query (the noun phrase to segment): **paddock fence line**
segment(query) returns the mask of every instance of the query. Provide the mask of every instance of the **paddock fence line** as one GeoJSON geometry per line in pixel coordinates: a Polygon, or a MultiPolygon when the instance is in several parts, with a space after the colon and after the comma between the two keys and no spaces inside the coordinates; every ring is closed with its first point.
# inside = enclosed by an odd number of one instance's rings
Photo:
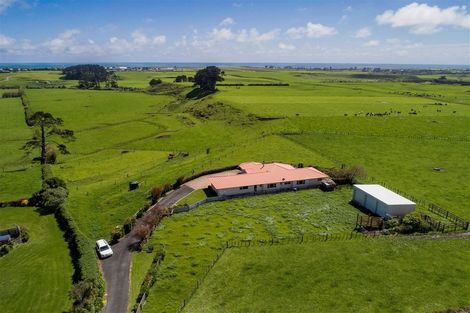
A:
{"type": "Polygon", "coordinates": [[[195,285],[192,289],[188,296],[184,299],[183,300],[175,312],[176,313],[181,313],[192,298],[196,292],[200,287],[205,279],[209,273],[214,267],[223,255],[227,249],[227,245],[223,246],[221,251],[218,253],[214,259],[209,265],[202,275],[197,281],[195,285]]]}
{"type": "Polygon", "coordinates": [[[415,140],[434,140],[449,141],[466,142],[470,142],[470,137],[445,136],[429,135],[418,135],[414,136],[400,135],[374,134],[363,134],[355,132],[351,132],[328,130],[310,130],[306,131],[286,132],[281,131],[272,133],[283,136],[302,135],[311,135],[309,134],[318,135],[345,136],[351,136],[365,138],[393,138],[415,140]]]}
{"type": "Polygon", "coordinates": [[[418,204],[422,205],[429,211],[446,219],[464,230],[470,230],[470,221],[466,220],[462,218],[450,211],[441,207],[438,205],[429,201],[417,198],[392,186],[391,186],[384,182],[376,179],[370,176],[367,180],[381,185],[395,192],[404,196],[418,204]]]}

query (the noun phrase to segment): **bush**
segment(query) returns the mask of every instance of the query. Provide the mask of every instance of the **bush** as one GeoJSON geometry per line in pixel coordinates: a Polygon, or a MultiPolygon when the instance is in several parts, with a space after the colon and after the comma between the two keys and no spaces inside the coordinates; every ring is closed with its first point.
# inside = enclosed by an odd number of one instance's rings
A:
{"type": "Polygon", "coordinates": [[[48,188],[57,188],[59,187],[66,188],[66,185],[65,181],[60,178],[56,177],[52,177],[47,179],[46,180],[45,178],[44,183],[47,187],[48,188]]]}
{"type": "Polygon", "coordinates": [[[121,227],[117,227],[112,231],[111,236],[111,244],[117,243],[122,236],[123,236],[123,232],[121,227]]]}
{"type": "Polygon", "coordinates": [[[338,184],[353,184],[357,182],[357,179],[366,177],[367,175],[365,169],[361,166],[353,165],[355,166],[338,168],[324,169],[323,171],[327,174],[338,184]]]}
{"type": "Polygon", "coordinates": [[[49,145],[46,149],[46,163],[49,164],[55,164],[57,159],[57,152],[55,148],[50,146],[49,145]]]}
{"type": "Polygon", "coordinates": [[[154,87],[162,83],[162,80],[160,79],[152,79],[149,81],[149,85],[152,87],[154,87]]]}
{"type": "Polygon", "coordinates": [[[151,192],[151,197],[152,203],[156,203],[161,196],[162,196],[164,192],[163,187],[157,186],[156,186],[152,188],[150,194],[151,192]]]}
{"type": "Polygon", "coordinates": [[[12,244],[8,243],[4,244],[1,244],[0,247],[0,257],[5,255],[9,253],[12,249],[13,248],[12,244]]]}
{"type": "Polygon", "coordinates": [[[45,188],[33,195],[35,205],[40,207],[50,212],[55,212],[64,202],[68,195],[68,190],[63,187],[58,187],[56,188],[45,188]]]}
{"type": "Polygon", "coordinates": [[[178,177],[176,181],[173,185],[173,188],[176,189],[180,187],[185,181],[185,180],[184,176],[179,176],[181,177],[178,177]]]}
{"type": "Polygon", "coordinates": [[[129,217],[124,223],[122,229],[123,234],[127,234],[130,233],[130,232],[134,226],[136,222],[136,218],[133,216],[131,217],[129,217]]]}
{"type": "Polygon", "coordinates": [[[73,286],[70,296],[73,302],[73,306],[71,310],[72,313],[85,313],[94,312],[99,313],[103,305],[101,299],[104,292],[104,285],[98,280],[90,279],[86,279],[81,281],[73,286]]]}
{"type": "Polygon", "coordinates": [[[24,243],[28,241],[30,237],[29,235],[29,231],[26,227],[22,226],[21,225],[20,230],[21,242],[24,243]]]}

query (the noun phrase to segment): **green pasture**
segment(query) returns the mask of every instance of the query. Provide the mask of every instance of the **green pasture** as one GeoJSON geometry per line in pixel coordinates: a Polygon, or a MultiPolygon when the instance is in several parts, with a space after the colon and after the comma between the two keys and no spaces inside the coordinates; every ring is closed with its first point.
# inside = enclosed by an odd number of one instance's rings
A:
{"type": "MultiPolygon", "coordinates": [[[[245,86],[220,86],[217,93],[201,99],[185,99],[192,83],[179,83],[167,96],[157,90],[153,95],[142,91],[133,92],[66,89],[25,89],[33,111],[46,111],[64,119],[64,127],[74,131],[76,140],[66,144],[71,154],[59,156],[52,172],[67,182],[70,194],[65,205],[90,243],[100,237],[109,238],[111,231],[144,205],[151,187],[175,181],[178,176],[189,176],[204,170],[251,161],[301,163],[323,167],[347,165],[362,165],[369,174],[367,181],[382,181],[411,195],[434,202],[465,218],[470,218],[467,196],[470,192],[467,186],[470,148],[469,124],[470,120],[470,94],[468,86],[458,86],[402,82],[407,77],[380,75],[365,75],[361,72],[347,71],[316,71],[259,69],[234,67],[225,69],[225,84],[237,83],[245,86]],[[253,83],[288,83],[290,86],[247,86],[253,83]],[[133,191],[128,191],[128,182],[138,180],[142,187],[133,191]],[[432,171],[436,167],[443,168],[440,172],[432,171]]],[[[188,293],[204,267],[211,261],[221,243],[228,237],[244,239],[248,236],[290,235],[305,232],[346,231],[345,221],[336,215],[313,215],[305,222],[302,215],[294,215],[276,201],[267,201],[263,204],[259,197],[245,202],[229,202],[204,205],[192,212],[167,219],[154,234],[150,244],[167,243],[167,256],[160,279],[152,290],[145,310],[151,312],[172,311],[188,293]],[[272,229],[267,226],[269,215],[277,218],[272,229]],[[238,203],[231,212],[225,204],[238,203]],[[226,220],[217,214],[218,210],[230,218],[226,220]],[[240,226],[250,223],[254,229],[246,229],[240,226]],[[201,252],[192,247],[202,245],[201,252]]],[[[25,157],[20,148],[33,133],[24,122],[23,110],[19,99],[0,99],[0,146],[3,152],[0,158],[0,200],[30,195],[40,187],[40,170],[29,161],[39,153],[25,157]]],[[[77,82],[60,80],[60,72],[48,71],[0,73],[0,86],[64,84],[69,88],[77,82]]],[[[158,78],[170,85],[178,75],[194,76],[195,70],[186,70],[171,72],[117,72],[119,86],[147,88],[149,79],[158,78]]],[[[135,298],[138,288],[153,257],[153,253],[138,253],[133,258],[131,298],[135,298]]],[[[328,205],[335,207],[338,194],[332,197],[321,194],[321,198],[308,200],[317,207],[328,205]]],[[[201,194],[193,193],[185,201],[200,199],[201,194]]]]}
{"type": "MultiPolygon", "coordinates": [[[[157,282],[151,290],[145,309],[148,312],[173,312],[182,300],[186,296],[225,242],[232,240],[255,240],[301,236],[305,234],[330,234],[349,233],[355,228],[356,216],[361,213],[349,204],[352,192],[352,188],[344,188],[327,194],[319,190],[308,190],[252,197],[205,204],[187,213],[178,214],[164,220],[157,228],[148,245],[165,248],[166,256],[158,272],[157,282]]],[[[133,256],[132,277],[142,277],[142,271],[150,265],[152,254],[141,252],[133,256]]],[[[137,281],[133,281],[131,295],[135,295],[139,285],[137,281]]]]}
{"type": "MultiPolygon", "coordinates": [[[[0,153],[0,201],[11,200],[15,200],[22,197],[28,197],[40,188],[40,170],[38,166],[31,163],[32,156],[27,156],[24,150],[20,150],[26,141],[31,139],[33,132],[26,125],[24,118],[24,114],[21,102],[19,98],[0,98],[0,149],[2,153],[0,153]]],[[[0,89],[0,94],[4,91],[0,89]]]]}
{"type": "Polygon", "coordinates": [[[27,228],[29,232],[29,242],[17,246],[8,254],[0,258],[0,307],[2,312],[24,312],[39,313],[62,312],[68,309],[70,305],[69,294],[72,284],[72,266],[67,245],[53,215],[42,216],[33,208],[19,207],[15,208],[8,207],[0,209],[0,229],[12,227],[18,224],[27,228]]]}
{"type": "Polygon", "coordinates": [[[386,238],[385,239],[326,242],[317,242],[300,245],[286,245],[228,249],[206,278],[183,312],[368,312],[433,312],[470,305],[470,286],[467,282],[470,277],[470,269],[467,265],[470,260],[470,256],[467,252],[470,247],[470,240],[454,238],[442,239],[424,239],[386,238]]]}

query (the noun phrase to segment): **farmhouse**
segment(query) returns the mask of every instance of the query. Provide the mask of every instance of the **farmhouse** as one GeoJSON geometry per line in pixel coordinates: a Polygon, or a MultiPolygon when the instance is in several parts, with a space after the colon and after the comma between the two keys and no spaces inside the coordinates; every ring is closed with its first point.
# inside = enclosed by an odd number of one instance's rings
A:
{"type": "Polygon", "coordinates": [[[393,217],[401,217],[415,210],[416,204],[413,202],[390,190],[380,185],[374,184],[355,184],[353,191],[353,202],[367,209],[374,214],[384,218],[393,217]]]}
{"type": "Polygon", "coordinates": [[[211,188],[216,192],[218,196],[229,196],[247,194],[260,194],[298,188],[309,188],[321,186],[322,180],[329,177],[320,171],[312,167],[300,168],[296,168],[288,164],[276,163],[272,163],[266,164],[254,162],[247,162],[239,165],[241,172],[238,174],[227,176],[210,177],[209,180],[211,188]]]}

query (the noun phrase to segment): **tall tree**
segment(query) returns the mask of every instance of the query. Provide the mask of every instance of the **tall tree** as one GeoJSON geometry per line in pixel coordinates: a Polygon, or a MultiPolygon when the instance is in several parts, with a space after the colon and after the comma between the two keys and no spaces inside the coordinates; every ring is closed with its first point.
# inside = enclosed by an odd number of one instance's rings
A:
{"type": "Polygon", "coordinates": [[[216,83],[219,81],[223,81],[222,73],[221,69],[215,66],[209,66],[204,69],[199,70],[196,74],[194,78],[194,80],[195,84],[199,85],[201,89],[205,91],[214,92],[215,91],[216,83]]]}
{"type": "Polygon", "coordinates": [[[65,145],[65,144],[54,141],[54,137],[65,139],[67,141],[74,140],[74,134],[72,130],[60,128],[63,124],[63,119],[54,117],[51,113],[43,112],[35,112],[28,120],[28,125],[38,128],[33,138],[24,145],[25,149],[41,148],[40,164],[47,164],[47,149],[48,145],[55,145],[61,153],[65,154],[69,153],[65,145]]]}

